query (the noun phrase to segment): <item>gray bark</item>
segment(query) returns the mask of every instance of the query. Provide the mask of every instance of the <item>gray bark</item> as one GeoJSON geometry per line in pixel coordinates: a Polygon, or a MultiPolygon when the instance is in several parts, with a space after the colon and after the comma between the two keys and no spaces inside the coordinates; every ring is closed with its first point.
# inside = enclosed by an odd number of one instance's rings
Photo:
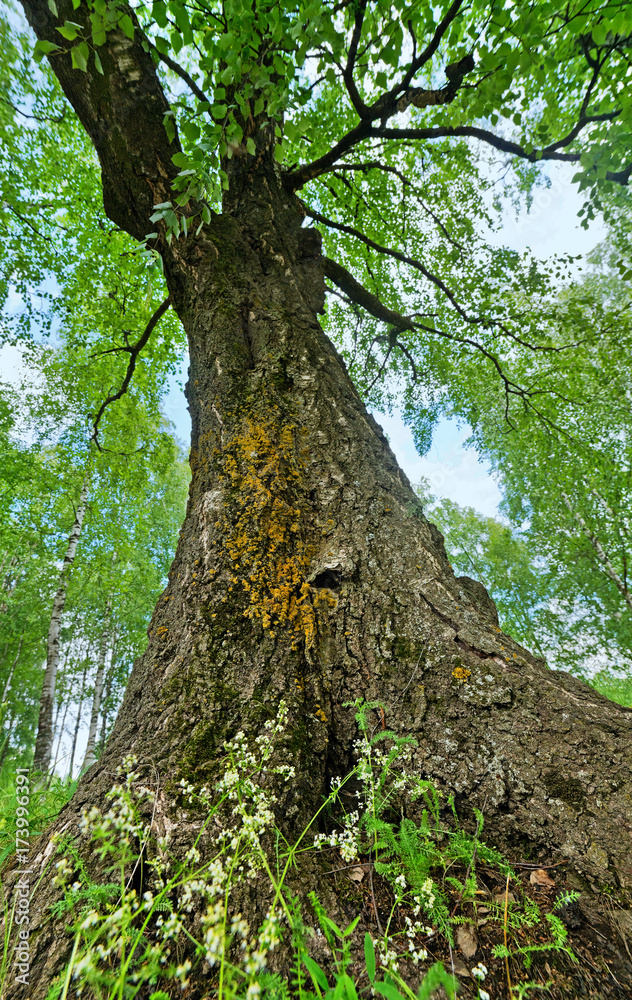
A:
{"type": "Polygon", "coordinates": [[[60,651],[60,632],[70,572],[74,563],[76,552],[85,514],[90,475],[87,464],[81,488],[73,526],[68,539],[65,555],[54,600],[47,640],[47,659],[41,697],[37,734],[34,753],[33,770],[37,773],[47,772],[50,762],[53,738],[53,706],[60,651]]]}

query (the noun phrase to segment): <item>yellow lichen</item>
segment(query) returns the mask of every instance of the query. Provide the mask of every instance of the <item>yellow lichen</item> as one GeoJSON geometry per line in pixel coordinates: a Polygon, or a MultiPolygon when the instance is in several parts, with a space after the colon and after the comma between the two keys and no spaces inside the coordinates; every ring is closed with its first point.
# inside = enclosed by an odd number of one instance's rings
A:
{"type": "Polygon", "coordinates": [[[240,428],[228,445],[216,458],[226,497],[225,511],[216,525],[225,540],[225,551],[230,564],[230,583],[241,587],[249,598],[244,615],[258,620],[273,637],[278,629],[291,632],[293,647],[302,638],[307,648],[313,645],[316,633],[315,599],[306,577],[315,550],[305,541],[305,522],[307,510],[303,488],[303,458],[296,444],[297,431],[293,422],[282,423],[270,415],[270,409],[258,419],[244,413],[239,422],[240,428]]]}
{"type": "Polygon", "coordinates": [[[452,677],[458,681],[462,683],[466,682],[471,675],[471,671],[467,668],[460,666],[455,668],[452,672],[452,677]]]}

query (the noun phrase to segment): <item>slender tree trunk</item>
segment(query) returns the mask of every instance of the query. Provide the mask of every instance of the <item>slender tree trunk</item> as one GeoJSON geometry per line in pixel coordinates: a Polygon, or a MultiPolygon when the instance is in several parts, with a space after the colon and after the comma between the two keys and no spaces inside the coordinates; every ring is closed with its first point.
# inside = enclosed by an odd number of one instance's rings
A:
{"type": "Polygon", "coordinates": [[[64,711],[57,741],[56,749],[51,771],[54,774],[58,760],[60,750],[65,728],[65,723],[70,700],[69,698],[64,701],[64,711]]]}
{"type": "Polygon", "coordinates": [[[580,526],[582,532],[591,544],[599,561],[603,566],[607,575],[616,586],[628,607],[632,611],[632,595],[629,590],[626,581],[620,577],[603,547],[599,539],[590,528],[583,517],[578,512],[574,510],[566,493],[561,493],[562,498],[565,505],[580,526]]]}
{"type": "Polygon", "coordinates": [[[69,536],[66,551],[57,589],[54,600],[47,640],[47,659],[42,691],[33,763],[33,771],[42,773],[47,771],[50,761],[53,737],[52,720],[55,689],[60,650],[60,632],[67,591],[68,580],[74,561],[85,514],[90,477],[89,456],[81,488],[73,526],[69,536]]]}
{"type": "Polygon", "coordinates": [[[98,744],[102,750],[105,745],[108,734],[109,714],[109,700],[111,695],[115,666],[115,661],[117,653],[118,631],[116,623],[112,634],[112,638],[109,667],[106,673],[104,688],[105,694],[102,703],[102,711],[101,732],[98,744]]]}
{"type": "Polygon", "coordinates": [[[10,737],[14,719],[13,715],[10,715],[9,717],[7,730],[5,734],[0,752],[0,772],[3,768],[10,745],[10,737]]]}
{"type": "Polygon", "coordinates": [[[0,704],[4,704],[8,694],[15,669],[18,663],[24,638],[24,633],[20,638],[17,652],[11,667],[4,687],[0,704]]]}
{"type": "Polygon", "coordinates": [[[103,684],[107,653],[112,628],[111,615],[111,599],[108,598],[105,611],[105,620],[100,643],[98,665],[95,680],[89,731],[85,755],[81,769],[83,771],[87,770],[96,760],[94,753],[99,715],[103,690],[103,684]]]}
{"type": "Polygon", "coordinates": [[[73,774],[74,764],[78,734],[81,725],[83,698],[84,700],[85,684],[89,662],[89,658],[86,658],[83,672],[75,726],[73,736],[68,773],[68,777],[72,778],[73,774]]]}

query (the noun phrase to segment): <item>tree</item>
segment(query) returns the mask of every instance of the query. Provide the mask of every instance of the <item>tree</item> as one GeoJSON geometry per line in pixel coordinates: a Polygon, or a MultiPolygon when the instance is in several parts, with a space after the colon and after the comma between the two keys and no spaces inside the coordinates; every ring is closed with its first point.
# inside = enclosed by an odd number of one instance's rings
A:
{"type": "Polygon", "coordinates": [[[542,355],[536,359],[518,358],[522,378],[528,365],[534,383],[552,390],[546,404],[546,421],[537,420],[527,412],[512,415],[518,432],[507,433],[503,402],[484,385],[477,400],[461,398],[454,410],[472,422],[477,450],[488,457],[499,476],[504,495],[503,510],[522,534],[529,547],[549,569],[551,598],[565,619],[565,663],[608,665],[620,671],[629,668],[632,645],[632,600],[629,589],[630,483],[630,407],[629,402],[631,334],[629,290],[613,266],[618,252],[607,243],[595,252],[592,272],[561,290],[543,309],[553,342],[561,345],[571,333],[579,341],[562,379],[542,355]]]}
{"type": "MultiPolygon", "coordinates": [[[[545,291],[546,281],[529,260],[485,244],[473,220],[492,211],[485,202],[490,176],[476,158],[486,149],[510,155],[524,189],[538,165],[553,160],[574,163],[588,195],[628,181],[629,102],[624,97],[630,29],[627,3],[537,4],[515,23],[515,8],[498,3],[411,4],[232,3],[189,6],[177,0],[134,9],[112,3],[24,0],[24,9],[44,54],[100,159],[106,215],[141,246],[140,262],[161,260],[171,303],[187,334],[190,358],[187,394],[192,420],[190,499],[168,586],[153,615],[148,650],[135,665],[111,738],[58,824],[72,824],[83,806],[102,801],[117,761],[130,750],[162,776],[154,820],[159,830],[185,815],[178,782],[212,782],[221,771],[224,742],[241,730],[253,739],[285,700],[288,712],[282,759],[295,767],[293,784],[269,776],[279,823],[288,838],[304,827],[332,779],[347,773],[353,758],[353,699],[380,700],[389,726],[419,736],[415,768],[455,795],[460,808],[485,807],[488,838],[544,856],[563,850],[584,885],[629,886],[627,851],[620,834],[631,782],[623,760],[630,743],[628,714],[571,677],[554,675],[500,631],[482,586],[455,579],[440,541],[320,323],[326,276],[343,303],[329,329],[357,311],[362,320],[347,345],[358,384],[370,401],[384,373],[411,379],[404,395],[422,442],[450,385],[449,365],[496,379],[508,419],[523,407],[539,414],[540,387],[515,381],[511,365],[514,346],[556,357],[556,347],[533,310],[515,307],[510,290],[545,291]],[[324,228],[327,256],[322,256],[320,230],[302,225],[306,217],[324,228]]],[[[40,997],[67,951],[65,941],[44,928],[33,942],[31,974],[40,997]]],[[[179,824],[175,851],[186,853],[201,822],[193,814],[179,824]]],[[[245,886],[243,915],[254,920],[261,900],[245,886]]],[[[30,913],[49,904],[56,888],[40,889],[30,913]]]]}
{"type": "MultiPolygon", "coordinates": [[[[583,566],[575,559],[550,561],[550,549],[547,544],[554,535],[548,518],[543,527],[531,523],[521,529],[480,514],[472,508],[463,508],[449,499],[439,500],[427,492],[427,484],[423,483],[419,489],[426,513],[442,532],[448,556],[456,574],[471,577],[483,584],[494,602],[502,629],[557,669],[569,671],[594,684],[601,693],[629,707],[629,648],[625,629],[603,612],[601,604],[595,609],[583,566]]],[[[556,487],[549,475],[549,485],[556,487]]]]}

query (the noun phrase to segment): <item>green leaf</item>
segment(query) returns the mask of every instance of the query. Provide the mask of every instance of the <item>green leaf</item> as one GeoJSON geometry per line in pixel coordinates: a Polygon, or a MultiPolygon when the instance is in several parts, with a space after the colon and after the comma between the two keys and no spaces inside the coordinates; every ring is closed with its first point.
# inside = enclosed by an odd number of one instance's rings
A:
{"type": "Polygon", "coordinates": [[[256,151],[256,146],[254,141],[252,137],[248,137],[246,142],[247,150],[251,155],[255,155],[256,151]]]}
{"type": "Polygon", "coordinates": [[[33,50],[34,58],[39,62],[46,55],[59,50],[59,46],[47,40],[38,40],[35,45],[33,50]]]}
{"type": "Polygon", "coordinates": [[[71,49],[71,60],[73,68],[86,72],[87,70],[87,62],[89,55],[89,49],[86,42],[82,42],[71,49]]]}
{"type": "Polygon", "coordinates": [[[94,59],[95,67],[98,73],[102,75],[104,71],[102,65],[101,60],[97,51],[94,51],[94,59]]]}
{"type": "Polygon", "coordinates": [[[373,982],[375,978],[376,970],[376,961],[374,945],[370,934],[366,931],[364,939],[364,950],[367,973],[370,981],[373,982]]]}
{"type": "Polygon", "coordinates": [[[118,23],[119,26],[128,39],[133,40],[134,34],[134,25],[131,18],[128,14],[124,14],[120,19],[118,23]]]}
{"type": "Polygon", "coordinates": [[[387,998],[387,1000],[406,1000],[398,989],[394,986],[383,982],[379,983],[373,982],[372,987],[376,992],[387,998]]]}
{"type": "Polygon", "coordinates": [[[53,14],[53,15],[57,17],[58,16],[58,12],[57,5],[55,1],[56,0],[47,0],[47,3],[49,8],[53,14]]]}
{"type": "Polygon", "coordinates": [[[81,29],[81,26],[68,21],[66,21],[64,25],[56,28],[57,31],[67,40],[72,41],[76,39],[81,29]]]}
{"type": "Polygon", "coordinates": [[[342,984],[344,989],[344,994],[348,1000],[358,1000],[358,995],[354,984],[351,978],[344,972],[339,979],[342,984]]]}
{"type": "Polygon", "coordinates": [[[303,955],[303,962],[308,970],[313,982],[322,989],[327,990],[329,986],[325,973],[311,957],[307,955],[303,955]]]}
{"type": "Polygon", "coordinates": [[[164,0],[154,0],[152,7],[152,13],[159,27],[166,28],[168,24],[167,9],[164,0]]]}

